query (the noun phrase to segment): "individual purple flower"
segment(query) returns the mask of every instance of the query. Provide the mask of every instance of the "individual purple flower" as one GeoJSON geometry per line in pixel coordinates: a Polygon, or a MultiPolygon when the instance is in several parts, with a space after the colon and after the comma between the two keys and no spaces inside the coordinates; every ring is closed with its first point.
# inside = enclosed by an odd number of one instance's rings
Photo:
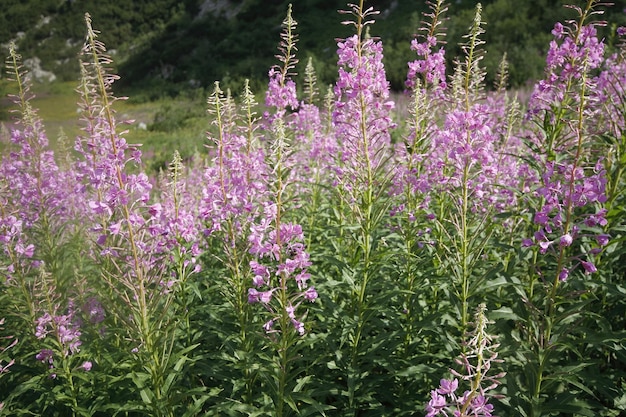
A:
{"type": "Polygon", "coordinates": [[[265,304],[266,304],[270,303],[273,294],[273,290],[269,290],[269,291],[260,292],[259,295],[259,301],[265,304]]]}
{"type": "Polygon", "coordinates": [[[538,246],[540,247],[540,253],[546,253],[548,249],[552,244],[552,241],[543,240],[538,242],[538,246]]]}
{"type": "Polygon", "coordinates": [[[471,399],[470,404],[469,411],[468,415],[482,416],[487,417],[492,417],[493,405],[487,403],[487,398],[483,395],[477,395],[471,399]]]}
{"type": "Polygon", "coordinates": [[[561,39],[564,35],[565,31],[565,29],[561,22],[556,22],[552,31],[551,32],[553,36],[557,39],[561,39]]]}
{"type": "Polygon", "coordinates": [[[86,361],[79,367],[82,369],[87,372],[89,372],[92,368],[92,362],[88,361],[86,361]]]}
{"type": "Polygon", "coordinates": [[[260,287],[268,284],[268,282],[266,278],[260,275],[255,275],[253,278],[253,285],[256,287],[260,287]]]}
{"type": "Polygon", "coordinates": [[[548,214],[542,211],[538,212],[537,212],[534,217],[534,223],[541,225],[543,225],[547,223],[549,218],[548,219],[548,214]]]}
{"type": "Polygon", "coordinates": [[[305,291],[304,296],[308,301],[313,302],[318,298],[318,294],[314,287],[310,287],[305,291]]]}
{"type": "Polygon", "coordinates": [[[608,244],[610,237],[609,235],[605,234],[599,234],[601,235],[597,235],[596,238],[597,243],[601,246],[605,246],[608,244]]]}
{"type": "Polygon", "coordinates": [[[18,255],[23,256],[27,258],[32,258],[34,254],[34,246],[33,244],[29,244],[25,246],[22,242],[18,242],[15,246],[14,250],[18,255]]]}
{"type": "Polygon", "coordinates": [[[53,359],[54,353],[51,349],[42,349],[35,357],[37,360],[42,362],[43,363],[47,363],[52,367],[53,363],[53,359]]]}
{"type": "Polygon", "coordinates": [[[440,386],[437,390],[438,393],[442,395],[449,395],[454,394],[454,393],[458,387],[458,379],[455,378],[451,380],[443,379],[440,380],[440,386]]]}
{"type": "Polygon", "coordinates": [[[293,318],[291,321],[293,325],[296,330],[301,336],[305,334],[305,330],[304,323],[301,322],[293,318]]]}
{"type": "Polygon", "coordinates": [[[597,272],[597,269],[595,265],[591,262],[585,261],[581,261],[581,263],[585,271],[585,274],[591,274],[597,272]]]}
{"type": "Polygon", "coordinates": [[[310,278],[311,277],[309,273],[304,271],[299,273],[295,276],[295,277],[298,287],[299,290],[305,290],[308,286],[307,282],[310,278]]]}
{"type": "Polygon", "coordinates": [[[249,288],[248,291],[248,302],[252,304],[260,301],[260,292],[254,288],[249,288]]]}
{"type": "Polygon", "coordinates": [[[94,297],[89,297],[86,301],[82,308],[83,313],[91,324],[97,324],[102,322],[105,318],[105,313],[104,309],[102,305],[98,299],[94,297]]]}
{"type": "Polygon", "coordinates": [[[426,417],[430,417],[438,415],[446,408],[447,402],[445,396],[439,394],[437,390],[432,390],[430,394],[431,394],[431,398],[428,403],[426,407],[427,412],[426,417]]]}
{"type": "Polygon", "coordinates": [[[597,213],[586,216],[584,220],[585,225],[592,227],[599,225],[600,226],[605,226],[607,225],[607,221],[605,217],[607,213],[607,209],[602,209],[598,211],[597,212],[597,213]]]}
{"type": "Polygon", "coordinates": [[[573,239],[570,233],[567,233],[561,237],[559,241],[559,244],[562,246],[566,247],[571,245],[573,241],[573,239]]]}

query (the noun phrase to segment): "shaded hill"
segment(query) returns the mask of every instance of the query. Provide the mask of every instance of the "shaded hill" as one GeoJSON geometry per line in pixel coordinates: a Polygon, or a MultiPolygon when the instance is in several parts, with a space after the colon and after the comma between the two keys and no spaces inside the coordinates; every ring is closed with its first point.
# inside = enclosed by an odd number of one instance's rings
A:
{"type": "MultiPolygon", "coordinates": [[[[52,71],[61,81],[78,79],[77,55],[84,35],[84,12],[90,12],[95,28],[101,31],[101,39],[111,51],[122,79],[117,88],[151,91],[150,95],[175,94],[182,89],[210,86],[215,80],[221,80],[225,86],[238,90],[244,78],[251,78],[258,89],[263,86],[268,68],[275,63],[274,55],[279,38],[280,26],[290,0],[145,0],[106,2],[91,0],[4,0],[0,15],[0,44],[17,37],[23,58],[36,57],[40,59],[42,69],[52,71]]],[[[483,0],[487,54],[484,62],[489,74],[494,74],[502,55],[506,50],[511,66],[511,82],[515,87],[542,74],[544,58],[554,21],[576,16],[573,11],[561,6],[572,1],[554,0],[483,0]]],[[[346,7],[343,0],[292,0],[294,18],[298,21],[299,57],[303,65],[309,56],[313,58],[321,83],[333,82],[335,69],[335,38],[347,35],[347,29],[339,23],[344,19],[335,11],[346,7]]],[[[409,49],[410,41],[419,28],[426,1],[378,0],[367,2],[382,12],[372,30],[372,35],[382,37],[385,47],[387,72],[394,88],[401,89],[406,72],[406,61],[414,59],[414,53],[409,49]]],[[[453,55],[471,21],[477,0],[456,0],[450,2],[447,48],[453,55]]],[[[626,5],[626,0],[619,0],[610,11],[609,18],[617,24],[626,24],[622,11],[626,5]]]]}

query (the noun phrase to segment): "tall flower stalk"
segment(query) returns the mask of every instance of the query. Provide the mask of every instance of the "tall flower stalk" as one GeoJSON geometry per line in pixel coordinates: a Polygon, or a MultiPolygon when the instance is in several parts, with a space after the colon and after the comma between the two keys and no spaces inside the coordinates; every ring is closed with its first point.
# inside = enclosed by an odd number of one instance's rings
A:
{"type": "Polygon", "coordinates": [[[21,67],[20,58],[12,43],[8,62],[12,78],[17,86],[18,92],[14,98],[18,108],[19,117],[12,133],[12,140],[16,150],[3,157],[0,166],[2,178],[0,188],[0,241],[3,247],[3,258],[8,259],[8,265],[0,265],[7,292],[21,301],[13,319],[17,322],[23,321],[25,325],[20,327],[30,331],[19,336],[27,340],[34,334],[38,343],[45,335],[37,334],[43,318],[47,317],[54,328],[55,337],[52,342],[38,344],[41,349],[37,355],[33,354],[32,361],[39,358],[45,350],[49,364],[56,360],[54,370],[43,372],[41,378],[56,377],[61,385],[56,400],[67,406],[71,415],[82,415],[78,382],[74,375],[78,349],[77,344],[72,344],[76,325],[65,315],[56,314],[60,304],[72,304],[72,297],[78,295],[74,292],[79,286],[76,271],[80,270],[80,262],[70,265],[68,259],[77,255],[72,250],[72,240],[78,240],[74,223],[78,212],[72,204],[74,191],[66,184],[71,183],[71,175],[60,170],[51,151],[43,124],[31,104],[30,86],[21,67]],[[74,290],[68,294],[62,292],[70,288],[74,290]]]}
{"type": "Polygon", "coordinates": [[[205,225],[210,247],[214,249],[213,254],[226,269],[225,282],[219,290],[231,307],[229,311],[234,317],[239,335],[232,354],[243,355],[239,360],[244,379],[242,399],[245,404],[252,404],[255,382],[257,375],[253,369],[255,360],[253,353],[255,338],[252,326],[254,321],[251,308],[248,302],[249,277],[252,272],[250,264],[253,257],[249,252],[251,246],[247,236],[248,230],[261,214],[262,207],[260,202],[264,199],[267,191],[262,179],[266,172],[263,152],[259,145],[256,129],[256,102],[247,82],[243,94],[243,102],[237,120],[229,121],[227,116],[230,106],[218,83],[215,83],[214,91],[209,98],[209,111],[213,118],[213,123],[217,132],[211,138],[214,142],[212,164],[205,169],[200,214],[202,220],[205,225]],[[212,246],[211,241],[216,241],[217,246],[212,246]]]}
{"type": "Polygon", "coordinates": [[[482,9],[479,3],[471,28],[462,47],[464,54],[457,63],[450,88],[446,92],[450,101],[443,125],[434,129],[419,183],[422,191],[433,197],[429,208],[434,222],[433,227],[439,249],[436,253],[443,274],[450,274],[458,318],[458,330],[464,335],[470,319],[470,299],[477,294],[489,270],[481,265],[481,258],[493,232],[493,216],[498,208],[503,209],[501,161],[499,145],[500,135],[494,128],[498,123],[493,110],[484,100],[484,71],[480,65],[484,53],[481,47],[484,42],[481,38],[483,32],[482,9]]]}
{"type": "MultiPolygon", "coordinates": [[[[570,282],[598,271],[593,258],[608,242],[608,236],[601,231],[606,222],[606,210],[601,207],[607,199],[604,166],[588,145],[594,137],[593,123],[598,107],[592,97],[597,81],[592,72],[600,66],[604,52],[604,44],[597,38],[596,27],[603,22],[588,23],[590,16],[597,13],[598,1],[589,0],[584,8],[576,8],[580,19],[564,26],[558,22],[552,32],[556,39],[551,42],[547,60],[546,79],[537,84],[529,107],[531,115],[540,127],[539,139],[531,145],[536,155],[539,184],[535,191],[538,204],[532,219],[535,229],[534,236],[524,241],[524,245],[533,248],[534,259],[527,288],[527,304],[532,317],[526,333],[532,352],[530,359],[534,371],[528,379],[530,398],[528,416],[542,415],[548,382],[551,377],[549,367],[556,359],[556,352],[562,352],[566,345],[561,345],[575,331],[570,324],[573,319],[582,319],[586,302],[569,294],[570,282]]],[[[572,283],[573,288],[585,286],[572,283]]],[[[575,385],[580,382],[566,380],[575,385]]]]}
{"type": "Polygon", "coordinates": [[[250,243],[249,251],[255,258],[249,263],[254,276],[248,292],[248,301],[263,308],[264,328],[271,353],[265,375],[271,390],[274,407],[272,414],[280,417],[299,412],[294,397],[301,388],[294,380],[303,372],[293,363],[307,330],[305,322],[306,315],[305,304],[315,301],[318,296],[315,288],[310,285],[310,275],[307,270],[311,263],[304,244],[305,240],[301,225],[287,221],[289,188],[293,185],[290,180],[290,156],[292,138],[288,137],[286,128],[289,108],[295,110],[299,104],[296,97],[296,88],[292,71],[297,62],[295,55],[297,38],[295,33],[296,23],[292,16],[291,5],[284,20],[278,58],[281,64],[270,69],[268,91],[266,95],[266,106],[270,109],[265,115],[267,133],[264,139],[267,143],[265,162],[268,174],[266,178],[267,193],[262,202],[263,212],[255,223],[251,224],[248,239],[250,243]]]}
{"type": "MultiPolygon", "coordinates": [[[[473,24],[467,37],[468,41],[463,47],[465,54],[464,61],[458,64],[457,71],[454,76],[455,80],[460,79],[460,84],[453,84],[453,94],[460,96],[462,105],[459,114],[464,127],[462,135],[461,145],[471,152],[459,152],[456,163],[461,172],[458,184],[460,191],[459,201],[452,204],[456,206],[456,213],[450,213],[456,231],[459,235],[452,239],[457,247],[458,267],[454,268],[457,281],[457,292],[460,304],[460,329],[465,332],[469,317],[469,303],[472,269],[482,250],[480,243],[475,241],[469,236],[480,233],[480,229],[471,231],[470,218],[471,214],[470,200],[473,194],[472,185],[472,166],[478,162],[481,155],[471,154],[472,151],[484,147],[485,143],[479,143],[491,139],[482,126],[479,113],[473,111],[474,104],[480,96],[483,80],[482,70],[480,64],[482,53],[480,46],[485,42],[480,39],[480,35],[484,33],[482,26],[482,9],[480,3],[476,6],[476,12],[473,24]],[[473,136],[476,131],[484,137],[473,136]],[[473,243],[478,243],[479,247],[474,247],[473,243]]],[[[451,123],[452,130],[456,123],[451,123]]],[[[482,219],[479,224],[486,220],[482,219]]]]}
{"type": "Polygon", "coordinates": [[[421,274],[417,267],[419,254],[432,244],[429,240],[429,220],[430,215],[427,211],[430,199],[428,192],[428,180],[424,174],[424,167],[436,126],[433,109],[437,108],[446,88],[445,61],[445,50],[441,44],[445,35],[442,26],[447,8],[444,0],[429,2],[430,12],[425,14],[426,20],[421,29],[423,33],[420,39],[414,39],[411,43],[411,47],[418,55],[418,59],[410,63],[406,84],[411,93],[410,117],[407,124],[408,130],[401,144],[395,148],[395,157],[400,167],[396,171],[394,182],[394,192],[398,194],[399,201],[390,214],[398,219],[398,227],[403,239],[406,253],[402,273],[406,283],[404,287],[406,293],[403,305],[405,322],[404,353],[409,358],[417,329],[414,326],[420,310],[417,299],[419,290],[418,278],[421,274]],[[439,50],[433,51],[439,46],[439,50]]]}
{"type": "MultiPolygon", "coordinates": [[[[167,276],[168,254],[162,249],[163,242],[150,237],[159,221],[157,212],[148,206],[152,186],[144,172],[128,173],[127,166],[130,162],[140,164],[141,152],[135,147],[129,145],[117,129],[113,106],[116,99],[109,90],[117,77],[108,74],[108,66],[111,62],[91,25],[91,18],[86,14],[87,35],[83,50],[81,95],[83,100],[83,117],[87,124],[86,129],[87,136],[77,141],[76,149],[82,156],[76,167],[81,179],[87,205],[95,222],[91,228],[95,240],[94,255],[101,267],[103,280],[108,283],[111,300],[117,306],[116,317],[125,326],[130,344],[131,358],[145,370],[134,375],[134,381],[147,408],[153,416],[174,416],[176,404],[173,400],[177,387],[173,382],[193,346],[179,346],[174,343],[176,331],[174,294],[170,290],[172,284],[180,285],[185,278],[176,276],[172,282],[167,276]]],[[[174,231],[161,230],[161,236],[171,233],[169,250],[183,243],[175,238],[183,235],[183,229],[176,226],[174,231]]],[[[174,201],[171,222],[181,222],[180,204],[174,201]]],[[[179,195],[175,192],[171,197],[175,198],[179,195]]]]}
{"type": "Polygon", "coordinates": [[[350,233],[345,255],[346,269],[344,273],[349,278],[350,304],[350,317],[348,333],[350,334],[346,359],[348,409],[356,416],[359,410],[358,389],[363,357],[368,356],[362,342],[375,310],[372,305],[370,285],[381,265],[375,262],[379,256],[376,252],[378,236],[389,209],[390,201],[387,195],[390,183],[389,160],[391,156],[390,135],[394,125],[390,113],[395,104],[389,98],[389,85],[382,60],[383,54],[381,42],[369,36],[366,28],[374,22],[371,18],[379,13],[372,8],[366,8],[361,0],[358,4],[351,4],[351,9],[341,13],[350,15],[353,19],[343,23],[354,27],[355,34],[338,42],[338,56],[339,74],[334,89],[336,98],[333,114],[334,133],[337,139],[339,150],[337,169],[338,197],[346,210],[345,221],[354,228],[350,233]]]}

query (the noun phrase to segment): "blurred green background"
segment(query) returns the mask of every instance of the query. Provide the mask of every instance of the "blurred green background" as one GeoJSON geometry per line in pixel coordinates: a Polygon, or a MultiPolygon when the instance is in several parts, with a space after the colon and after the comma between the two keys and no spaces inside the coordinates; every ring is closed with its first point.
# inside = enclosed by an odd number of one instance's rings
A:
{"type": "MultiPolygon", "coordinates": [[[[282,21],[289,3],[293,3],[293,15],[298,23],[300,74],[309,56],[313,58],[320,82],[329,83],[334,80],[336,57],[336,38],[347,36],[349,29],[339,24],[345,17],[336,12],[347,7],[344,0],[157,0],[112,1],[86,0],[3,0],[0,10],[0,45],[16,38],[24,59],[37,57],[43,70],[52,72],[61,81],[75,81],[78,76],[77,54],[85,33],[83,16],[85,12],[91,13],[94,28],[101,31],[100,39],[106,44],[117,65],[116,70],[122,77],[117,87],[121,90],[136,92],[135,100],[159,98],[164,95],[177,95],[183,90],[211,86],[215,80],[220,80],[224,87],[239,91],[244,78],[253,79],[253,87],[260,90],[264,85],[268,68],[273,64],[282,21]]],[[[484,63],[491,78],[505,50],[510,64],[511,87],[518,87],[542,75],[544,58],[553,25],[557,21],[575,17],[575,12],[562,6],[569,3],[584,5],[582,0],[484,0],[483,4],[485,25],[486,55],[484,63]]],[[[425,0],[370,0],[365,4],[381,11],[372,29],[372,35],[381,37],[384,43],[388,76],[394,89],[402,90],[408,61],[414,59],[414,54],[409,48],[411,39],[418,30],[427,6],[425,0]]],[[[471,22],[477,0],[450,0],[447,16],[448,49],[453,57],[471,22]]],[[[618,0],[604,17],[617,25],[626,24],[623,11],[626,0],[618,0]]],[[[611,44],[611,27],[604,34],[611,44]]]]}

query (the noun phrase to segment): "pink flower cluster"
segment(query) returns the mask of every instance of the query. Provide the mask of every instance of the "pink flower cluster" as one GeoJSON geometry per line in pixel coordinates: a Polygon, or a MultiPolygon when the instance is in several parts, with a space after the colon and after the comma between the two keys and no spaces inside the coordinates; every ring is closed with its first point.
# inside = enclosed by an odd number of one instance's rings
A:
{"type": "Polygon", "coordinates": [[[99,117],[89,121],[91,123],[87,129],[88,136],[76,139],[75,150],[83,157],[75,162],[74,172],[77,176],[77,183],[81,185],[79,191],[86,203],[85,212],[89,214],[89,218],[96,220],[92,228],[97,243],[102,249],[102,253],[117,256],[118,252],[115,248],[119,239],[128,239],[128,227],[137,229],[145,226],[145,218],[140,212],[149,203],[152,184],[145,173],[128,174],[125,168],[129,162],[140,162],[141,152],[135,147],[128,144],[125,139],[116,133],[115,120],[99,117]],[[128,217],[124,213],[124,206],[129,208],[128,217]],[[128,153],[132,154],[130,158],[126,158],[128,153]]]}
{"type": "MultiPolygon", "coordinates": [[[[601,232],[593,231],[608,224],[605,218],[606,209],[597,208],[594,213],[590,214],[588,209],[583,216],[576,216],[576,210],[585,207],[593,209],[602,205],[606,200],[606,182],[605,173],[601,163],[597,164],[593,172],[586,172],[581,168],[575,168],[569,164],[548,162],[543,177],[543,186],[537,189],[536,194],[542,197],[544,202],[541,208],[534,214],[533,222],[540,227],[535,233],[533,239],[525,239],[522,245],[527,246],[538,245],[540,253],[545,253],[549,251],[557,251],[562,248],[571,246],[575,240],[584,236],[594,238],[599,247],[608,245],[609,236],[601,232]]],[[[588,259],[583,259],[582,254],[575,257],[583,268],[586,274],[596,272],[596,268],[590,258],[600,250],[595,249],[585,255],[588,259]]],[[[560,280],[565,281],[571,273],[572,267],[565,267],[560,273],[560,280]]]]}
{"type": "Polygon", "coordinates": [[[315,301],[318,295],[314,287],[309,286],[310,275],[306,270],[311,264],[303,243],[304,236],[300,225],[288,223],[281,224],[279,233],[272,229],[270,221],[262,221],[261,224],[252,225],[249,239],[251,244],[250,253],[259,256],[259,261],[251,261],[250,265],[253,275],[253,287],[248,290],[248,302],[253,303],[262,303],[273,316],[264,326],[267,332],[273,331],[274,324],[281,314],[279,309],[284,308],[288,315],[294,327],[300,334],[304,334],[305,328],[301,318],[296,318],[296,308],[305,300],[311,302],[315,301]],[[287,305],[281,305],[281,300],[276,300],[277,307],[272,305],[273,295],[277,292],[285,292],[289,298],[287,305]]]}
{"type": "Polygon", "coordinates": [[[34,264],[37,265],[36,261],[31,261],[35,251],[35,246],[31,243],[27,243],[23,234],[23,221],[18,219],[15,215],[8,215],[4,217],[0,217],[0,245],[2,245],[3,253],[10,262],[6,265],[0,265],[0,268],[6,269],[7,282],[11,281],[12,275],[16,272],[16,268],[21,268],[25,269],[34,264]]]}
{"type": "Polygon", "coordinates": [[[206,224],[208,234],[223,230],[227,221],[231,221],[236,232],[241,233],[256,214],[258,201],[265,192],[266,187],[262,179],[267,169],[263,161],[264,156],[260,149],[248,147],[247,138],[242,134],[235,134],[224,132],[220,138],[216,138],[217,144],[212,165],[208,166],[203,173],[204,181],[199,211],[199,216],[206,224]]]}
{"type": "Polygon", "coordinates": [[[445,49],[442,47],[435,51],[437,44],[437,38],[429,34],[423,42],[419,42],[415,38],[411,43],[411,48],[421,58],[408,63],[409,68],[406,82],[405,83],[408,88],[412,89],[416,87],[416,80],[419,74],[422,76],[426,85],[434,86],[434,91],[442,91],[447,88],[446,77],[446,72],[445,49]]]}
{"type": "MultiPolygon", "coordinates": [[[[46,348],[42,349],[36,356],[37,360],[43,363],[47,363],[50,369],[54,368],[54,359],[55,351],[65,357],[79,353],[82,344],[81,337],[82,334],[81,329],[86,322],[92,325],[96,325],[102,323],[105,319],[106,314],[103,306],[96,297],[88,297],[82,307],[77,308],[71,299],[66,314],[59,314],[46,312],[35,321],[35,334],[36,338],[42,340],[52,336],[54,349],[46,348]]],[[[91,362],[87,361],[82,364],[80,368],[88,372],[91,368],[91,362]]],[[[105,328],[101,328],[99,333],[103,334],[105,328]]]]}
{"type": "Polygon", "coordinates": [[[550,44],[546,60],[546,78],[536,83],[529,105],[530,114],[536,114],[542,110],[549,110],[554,106],[559,106],[568,100],[566,96],[574,92],[568,90],[573,80],[580,81],[586,73],[598,69],[604,60],[604,43],[597,38],[596,24],[591,24],[578,28],[577,25],[565,26],[557,22],[552,32],[555,38],[550,44]]]}
{"type": "Polygon", "coordinates": [[[383,48],[382,43],[371,38],[363,40],[354,35],[338,42],[338,62],[339,68],[338,79],[334,88],[336,100],[333,114],[334,132],[339,147],[340,155],[339,165],[344,168],[338,169],[340,179],[346,190],[357,190],[362,182],[369,180],[365,178],[367,171],[374,172],[381,168],[390,155],[391,149],[390,133],[396,126],[390,114],[396,103],[390,100],[389,87],[383,63],[383,48]]]}
{"type": "Polygon", "coordinates": [[[439,388],[431,391],[431,398],[426,407],[426,417],[431,417],[439,415],[459,417],[462,416],[473,416],[492,417],[493,405],[489,404],[485,396],[468,391],[465,391],[461,396],[456,393],[458,387],[458,379],[451,380],[441,379],[439,388]]]}
{"type": "Polygon", "coordinates": [[[269,78],[268,89],[266,93],[266,100],[265,102],[268,107],[274,107],[279,110],[281,111],[272,117],[282,117],[287,109],[295,110],[299,107],[299,102],[297,98],[296,85],[294,81],[288,77],[283,80],[283,74],[279,68],[273,67],[269,72],[269,78]]]}
{"type": "MultiPolygon", "coordinates": [[[[80,328],[75,321],[74,312],[71,308],[67,314],[53,316],[47,313],[37,319],[35,335],[38,339],[45,339],[51,332],[59,343],[61,347],[63,356],[67,356],[78,352],[81,344],[80,338],[81,334],[80,328]]],[[[52,362],[52,353],[44,355],[47,361],[52,362]]],[[[37,357],[38,360],[43,360],[37,357]]]]}

